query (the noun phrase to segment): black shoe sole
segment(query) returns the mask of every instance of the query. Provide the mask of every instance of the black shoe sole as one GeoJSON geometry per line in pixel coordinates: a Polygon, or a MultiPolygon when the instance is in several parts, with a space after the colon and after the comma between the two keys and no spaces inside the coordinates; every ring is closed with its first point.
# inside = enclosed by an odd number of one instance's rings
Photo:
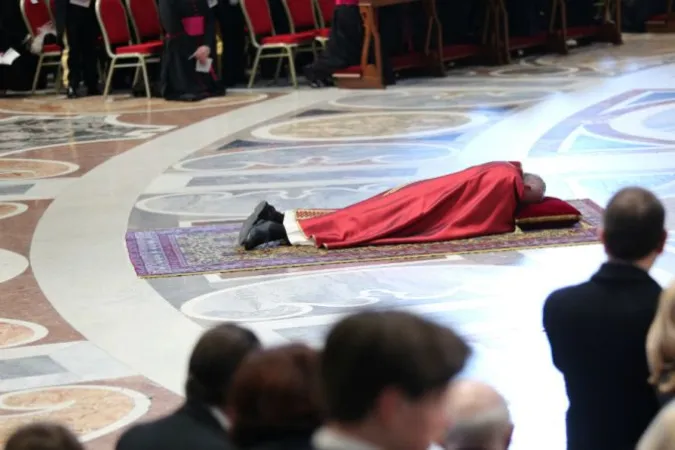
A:
{"type": "Polygon", "coordinates": [[[239,246],[243,245],[252,229],[257,221],[259,220],[262,213],[267,206],[267,202],[263,201],[258,204],[254,209],[254,210],[243,223],[237,241],[239,246]]]}

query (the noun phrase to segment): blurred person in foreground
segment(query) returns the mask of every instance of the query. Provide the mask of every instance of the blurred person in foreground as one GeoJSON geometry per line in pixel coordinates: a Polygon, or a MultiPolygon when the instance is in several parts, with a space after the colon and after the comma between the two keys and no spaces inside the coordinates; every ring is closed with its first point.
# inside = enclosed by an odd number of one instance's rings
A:
{"type": "Polygon", "coordinates": [[[321,376],[327,411],[327,423],[313,435],[313,448],[317,450],[364,450],[376,448],[391,450],[427,450],[447,426],[447,401],[451,379],[463,368],[470,351],[466,343],[451,330],[406,312],[387,311],[383,312],[362,312],[341,320],[329,333],[321,358],[321,376]]]}
{"type": "Polygon", "coordinates": [[[675,449],[675,403],[671,402],[663,408],[650,425],[642,436],[635,450],[670,450],[675,449]]]}
{"type": "Polygon", "coordinates": [[[608,259],[588,282],[558,290],[550,295],[544,304],[543,323],[550,345],[553,362],[564,377],[569,404],[567,415],[567,450],[633,450],[640,436],[657,413],[659,405],[654,391],[648,382],[649,373],[645,351],[647,334],[657,309],[661,287],[648,273],[663,250],[667,234],[664,228],[665,214],[663,204],[649,191],[638,187],[624,188],[613,196],[605,210],[600,238],[604,246],[608,259]]]}
{"type": "Polygon", "coordinates": [[[662,403],[666,403],[675,397],[675,283],[672,283],[667,289],[663,291],[659,299],[658,309],[649,331],[646,344],[647,358],[650,371],[650,383],[655,386],[662,403]]]}
{"type": "Polygon", "coordinates": [[[23,426],[14,431],[6,442],[4,449],[7,450],[84,450],[83,446],[72,432],[64,426],[58,424],[42,422],[38,422],[23,426]]]}
{"type": "Polygon", "coordinates": [[[227,416],[226,408],[231,381],[236,371],[246,356],[260,348],[260,342],[252,332],[233,324],[220,324],[204,333],[196,344],[189,361],[189,368],[186,386],[186,402],[174,413],[155,421],[134,426],[123,434],[117,444],[116,450],[231,450],[235,448],[229,437],[230,420],[227,416]]]}
{"type": "Polygon", "coordinates": [[[319,355],[317,351],[302,344],[292,344],[254,353],[248,357],[236,372],[229,395],[230,405],[228,410],[232,419],[232,439],[238,448],[246,450],[294,450],[311,449],[311,436],[323,423],[325,411],[321,392],[319,370],[319,355]]]}
{"type": "Polygon", "coordinates": [[[491,386],[478,381],[468,380],[457,380],[452,384],[450,396],[448,401],[450,425],[447,433],[439,443],[447,450],[507,450],[511,442],[514,427],[506,400],[491,386]]]}

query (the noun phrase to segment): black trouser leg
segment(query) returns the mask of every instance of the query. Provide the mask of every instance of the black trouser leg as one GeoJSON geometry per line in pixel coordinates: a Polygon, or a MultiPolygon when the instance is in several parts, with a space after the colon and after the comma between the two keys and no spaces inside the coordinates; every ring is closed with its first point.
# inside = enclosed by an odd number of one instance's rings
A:
{"type": "Polygon", "coordinates": [[[223,45],[223,53],[221,58],[222,76],[223,81],[226,86],[233,86],[245,79],[245,23],[242,11],[239,5],[230,5],[228,0],[220,0],[218,8],[219,8],[218,15],[223,45]]]}
{"type": "Polygon", "coordinates": [[[96,42],[98,32],[95,15],[91,8],[85,8],[73,5],[69,5],[66,29],[68,40],[68,67],[69,75],[68,80],[69,86],[76,90],[83,79],[88,88],[93,88],[97,87],[98,81],[96,42]]]}

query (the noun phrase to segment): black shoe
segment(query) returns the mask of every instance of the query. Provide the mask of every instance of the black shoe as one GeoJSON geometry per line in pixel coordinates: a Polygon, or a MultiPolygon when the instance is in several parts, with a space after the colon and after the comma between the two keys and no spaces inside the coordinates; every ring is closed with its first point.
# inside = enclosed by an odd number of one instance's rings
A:
{"type": "Polygon", "coordinates": [[[67,90],[67,98],[70,99],[74,99],[79,97],[77,90],[70,86],[69,86],[67,90]]]}
{"type": "Polygon", "coordinates": [[[243,245],[246,250],[251,250],[263,244],[278,241],[282,241],[286,244],[288,244],[287,234],[283,225],[272,221],[259,221],[250,231],[244,240],[243,245]]]}
{"type": "Polygon", "coordinates": [[[244,240],[245,240],[253,227],[260,221],[271,221],[279,224],[283,224],[284,215],[276,210],[274,207],[263,201],[256,206],[251,214],[244,222],[242,225],[238,239],[238,244],[243,245],[244,240]]]}

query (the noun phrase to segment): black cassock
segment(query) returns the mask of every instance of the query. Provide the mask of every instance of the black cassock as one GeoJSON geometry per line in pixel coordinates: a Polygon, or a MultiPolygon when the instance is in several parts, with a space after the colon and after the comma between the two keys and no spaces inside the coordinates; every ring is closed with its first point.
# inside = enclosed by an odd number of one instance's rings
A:
{"type": "MultiPolygon", "coordinates": [[[[166,33],[162,62],[160,81],[160,93],[166,100],[197,101],[211,96],[224,95],[226,91],[217,76],[213,63],[210,71],[206,73],[196,71],[196,60],[192,56],[198,48],[203,45],[211,46],[215,39],[215,17],[208,0],[159,0],[159,8],[162,25],[166,33]]],[[[212,48],[211,59],[217,56],[212,48]]]]}

